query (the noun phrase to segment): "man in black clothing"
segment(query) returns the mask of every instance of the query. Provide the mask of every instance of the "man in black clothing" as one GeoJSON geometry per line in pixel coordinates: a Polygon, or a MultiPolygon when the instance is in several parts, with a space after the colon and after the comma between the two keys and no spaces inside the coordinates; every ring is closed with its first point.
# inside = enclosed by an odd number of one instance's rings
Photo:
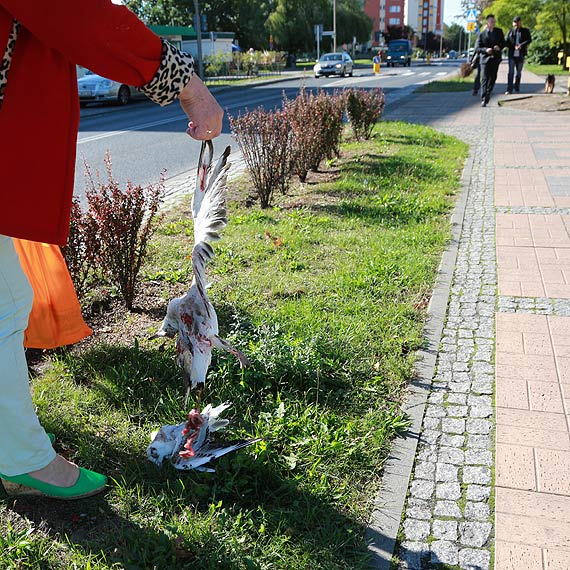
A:
{"type": "Polygon", "coordinates": [[[508,85],[506,94],[512,94],[514,85],[514,91],[518,93],[520,90],[520,85],[522,70],[527,53],[528,47],[532,40],[529,29],[522,27],[521,16],[516,16],[513,20],[513,26],[507,35],[506,42],[508,49],[509,66],[508,77],[508,85]]]}
{"type": "Polygon", "coordinates": [[[479,59],[482,72],[482,79],[481,83],[482,91],[482,101],[481,106],[486,107],[495,84],[499,65],[501,61],[501,51],[505,45],[505,41],[503,32],[501,28],[495,27],[496,22],[494,14],[489,14],[486,18],[486,28],[479,36],[475,45],[475,53],[479,54],[479,59]]]}

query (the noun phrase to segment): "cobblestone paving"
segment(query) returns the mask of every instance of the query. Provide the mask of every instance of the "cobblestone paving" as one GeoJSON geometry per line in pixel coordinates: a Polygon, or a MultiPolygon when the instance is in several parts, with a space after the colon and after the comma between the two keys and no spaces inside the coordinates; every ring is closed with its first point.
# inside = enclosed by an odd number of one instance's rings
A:
{"type": "Polygon", "coordinates": [[[473,162],[464,221],[445,326],[434,379],[426,410],[402,528],[403,537],[398,554],[401,569],[420,570],[444,564],[464,570],[489,570],[493,529],[491,508],[493,451],[493,404],[492,400],[494,376],[493,354],[495,333],[494,316],[496,301],[495,209],[493,203],[494,178],[492,113],[484,113],[482,127],[470,128],[444,127],[444,131],[470,143],[473,162]]]}
{"type": "Polygon", "coordinates": [[[554,207],[521,206],[498,206],[496,209],[497,213],[522,214],[529,214],[552,215],[558,214],[559,215],[570,215],[570,208],[554,207]]]}
{"type": "Polygon", "coordinates": [[[539,297],[537,298],[523,297],[499,296],[498,311],[503,313],[517,313],[540,314],[562,316],[570,316],[570,300],[566,299],[545,298],[539,297]]]}

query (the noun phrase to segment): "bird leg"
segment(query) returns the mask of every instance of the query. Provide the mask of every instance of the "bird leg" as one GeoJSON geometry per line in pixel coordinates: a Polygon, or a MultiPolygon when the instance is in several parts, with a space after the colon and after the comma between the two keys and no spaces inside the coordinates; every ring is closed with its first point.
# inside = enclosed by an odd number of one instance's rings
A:
{"type": "Polygon", "coordinates": [[[213,336],[213,344],[218,348],[226,351],[234,355],[239,361],[242,368],[247,367],[251,364],[250,363],[246,356],[239,350],[232,346],[229,342],[222,338],[217,335],[213,336]]]}
{"type": "Polygon", "coordinates": [[[197,401],[196,408],[198,412],[199,412],[201,408],[202,396],[204,391],[205,383],[201,383],[197,385],[197,401]]]}

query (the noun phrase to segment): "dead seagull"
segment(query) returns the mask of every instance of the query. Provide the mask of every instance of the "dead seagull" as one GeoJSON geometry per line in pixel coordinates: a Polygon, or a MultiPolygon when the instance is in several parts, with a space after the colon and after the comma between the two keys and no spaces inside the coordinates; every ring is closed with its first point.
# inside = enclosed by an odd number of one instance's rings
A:
{"type": "Polygon", "coordinates": [[[200,413],[193,409],[188,415],[187,421],[178,425],[171,425],[163,426],[159,431],[152,434],[152,441],[147,450],[148,459],[161,467],[164,460],[169,460],[176,469],[182,470],[215,471],[208,463],[222,456],[258,442],[260,438],[223,443],[215,443],[212,434],[226,427],[230,421],[226,419],[219,419],[219,415],[229,407],[231,403],[225,403],[213,408],[210,404],[200,413]]]}
{"type": "Polygon", "coordinates": [[[192,203],[192,211],[194,222],[194,245],[192,253],[193,280],[188,294],[170,301],[167,312],[159,331],[152,338],[177,336],[176,348],[177,362],[183,369],[184,384],[186,389],[185,404],[186,409],[191,388],[200,387],[199,400],[205,383],[208,369],[211,362],[212,347],[225,350],[237,357],[242,367],[250,364],[245,356],[218,335],[218,322],[215,310],[208,297],[205,269],[207,262],[214,258],[214,252],[210,244],[220,239],[220,231],[228,224],[225,200],[227,189],[227,175],[230,165],[227,161],[231,148],[227,147],[212,170],[213,146],[211,141],[203,141],[201,150],[197,173],[197,181],[192,203]]]}

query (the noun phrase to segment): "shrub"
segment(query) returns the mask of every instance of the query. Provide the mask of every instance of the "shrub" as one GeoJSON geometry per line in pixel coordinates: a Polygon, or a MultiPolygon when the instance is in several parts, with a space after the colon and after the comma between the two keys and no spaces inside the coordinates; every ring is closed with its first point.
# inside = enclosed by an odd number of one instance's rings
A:
{"type": "Polygon", "coordinates": [[[67,265],[78,296],[82,298],[93,283],[101,248],[96,220],[88,213],[83,212],[78,200],[74,199],[72,203],[69,235],[66,245],[61,249],[67,265]]]}
{"type": "Polygon", "coordinates": [[[274,192],[279,189],[284,194],[288,188],[290,168],[290,132],[288,122],[288,114],[284,110],[267,111],[261,108],[234,116],[228,115],[232,132],[241,150],[262,208],[268,208],[271,204],[274,192]]]}
{"type": "Polygon", "coordinates": [[[317,96],[303,90],[294,100],[284,100],[284,108],[288,116],[291,133],[291,171],[298,176],[301,182],[305,182],[309,170],[317,170],[323,158],[332,158],[339,150],[342,128],[343,102],[341,97],[337,94],[331,95],[321,92],[317,96]]]}
{"type": "Polygon", "coordinates": [[[383,91],[379,89],[366,90],[362,89],[348,89],[345,95],[346,105],[346,110],[355,136],[358,140],[365,139],[369,139],[374,125],[380,117],[384,108],[385,100],[383,91]]]}
{"type": "Polygon", "coordinates": [[[155,230],[159,220],[158,209],[164,194],[163,178],[158,184],[145,187],[128,182],[123,192],[119,184],[113,177],[110,155],[108,153],[105,160],[108,182],[104,183],[99,180],[95,182],[92,177],[88,178],[87,200],[89,204],[89,213],[96,224],[101,247],[100,256],[103,268],[109,279],[119,290],[128,309],[132,309],[138,283],[139,271],[146,256],[148,243],[155,230]]]}
{"type": "Polygon", "coordinates": [[[343,118],[345,107],[345,96],[336,92],[332,96],[321,91],[316,99],[316,104],[319,115],[321,118],[321,130],[323,149],[323,158],[331,159],[336,156],[340,156],[340,145],[342,137],[343,125],[343,118]]]}

